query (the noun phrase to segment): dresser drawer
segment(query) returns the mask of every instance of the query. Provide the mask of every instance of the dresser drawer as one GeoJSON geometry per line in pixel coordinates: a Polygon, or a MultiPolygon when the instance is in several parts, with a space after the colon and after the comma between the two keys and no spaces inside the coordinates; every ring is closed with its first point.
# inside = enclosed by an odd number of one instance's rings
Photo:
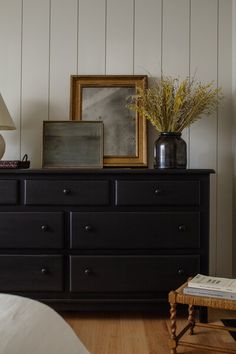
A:
{"type": "Polygon", "coordinates": [[[0,291],[62,291],[63,289],[63,277],[62,279],[63,265],[62,256],[52,255],[0,255],[0,291]]]}
{"type": "Polygon", "coordinates": [[[25,180],[25,197],[24,201],[26,205],[38,205],[42,204],[51,205],[105,205],[109,203],[109,188],[108,181],[85,181],[47,180],[25,180]]]}
{"type": "Polygon", "coordinates": [[[200,205],[200,185],[199,181],[177,181],[173,180],[169,181],[160,180],[156,181],[123,181],[118,180],[116,183],[116,206],[123,205],[200,205]]]}
{"type": "Polygon", "coordinates": [[[64,229],[63,212],[0,212],[0,248],[63,248],[64,238],[64,229]]]}
{"type": "Polygon", "coordinates": [[[0,204],[17,204],[18,200],[18,181],[16,180],[0,180],[0,204]]]}
{"type": "Polygon", "coordinates": [[[70,256],[70,292],[153,292],[168,291],[177,287],[185,281],[189,276],[200,272],[200,261],[199,256],[195,255],[187,256],[70,256]]]}
{"type": "Polygon", "coordinates": [[[80,212],[71,212],[70,217],[70,244],[71,248],[84,249],[142,249],[195,248],[200,247],[200,214],[197,212],[136,212],[96,212],[92,213],[80,212]]]}

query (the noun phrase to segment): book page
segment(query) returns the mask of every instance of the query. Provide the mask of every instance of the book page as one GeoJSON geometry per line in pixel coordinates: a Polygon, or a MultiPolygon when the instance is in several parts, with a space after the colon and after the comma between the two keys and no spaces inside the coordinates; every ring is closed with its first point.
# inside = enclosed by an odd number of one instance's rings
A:
{"type": "Polygon", "coordinates": [[[236,279],[223,278],[217,277],[208,276],[200,274],[198,274],[192,279],[188,282],[188,286],[191,287],[197,288],[212,289],[219,290],[223,291],[236,292],[236,279]]]}

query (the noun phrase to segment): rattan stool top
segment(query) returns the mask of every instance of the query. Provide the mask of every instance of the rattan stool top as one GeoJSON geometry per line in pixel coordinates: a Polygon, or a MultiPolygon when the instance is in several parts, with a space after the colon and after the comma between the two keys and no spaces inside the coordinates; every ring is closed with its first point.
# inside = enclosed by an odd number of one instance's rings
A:
{"type": "Polygon", "coordinates": [[[236,300],[222,299],[212,297],[208,297],[192,295],[183,294],[183,288],[187,286],[187,282],[181,286],[177,289],[169,293],[169,303],[176,303],[192,305],[197,306],[203,306],[217,309],[232,310],[236,310],[236,300]]]}

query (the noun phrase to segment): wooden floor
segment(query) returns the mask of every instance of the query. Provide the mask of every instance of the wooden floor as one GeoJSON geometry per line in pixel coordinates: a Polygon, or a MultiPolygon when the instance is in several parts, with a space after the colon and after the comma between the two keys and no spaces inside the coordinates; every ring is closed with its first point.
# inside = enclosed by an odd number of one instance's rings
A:
{"type": "MultiPolygon", "coordinates": [[[[168,344],[169,334],[169,323],[168,314],[147,315],[133,314],[91,314],[75,313],[61,313],[64,318],[74,330],[81,340],[92,354],[169,354],[168,344]]],[[[236,343],[227,331],[216,331],[208,329],[196,328],[196,334],[192,336],[186,334],[185,339],[196,342],[200,341],[206,344],[227,347],[236,349],[236,343]]],[[[236,318],[236,313],[229,312],[211,311],[209,315],[209,321],[216,322],[221,318],[236,318]]],[[[189,348],[179,347],[177,353],[202,354],[204,351],[189,348]]],[[[182,314],[178,320],[178,329],[184,324],[185,320],[182,314]]],[[[204,352],[204,353],[215,354],[215,352],[204,352]]]]}

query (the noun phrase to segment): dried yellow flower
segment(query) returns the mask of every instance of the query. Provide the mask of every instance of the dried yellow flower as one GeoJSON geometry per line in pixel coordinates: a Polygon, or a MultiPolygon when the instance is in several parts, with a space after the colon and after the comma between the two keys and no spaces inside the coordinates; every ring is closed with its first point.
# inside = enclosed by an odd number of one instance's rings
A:
{"type": "Polygon", "coordinates": [[[197,82],[193,79],[187,78],[182,81],[176,78],[167,77],[163,77],[160,79],[155,81],[153,87],[145,89],[138,88],[136,95],[130,97],[127,106],[130,110],[138,112],[151,122],[151,123],[158,132],[182,132],[182,130],[203,116],[211,114],[215,109],[221,97],[221,89],[217,88],[214,88],[213,82],[205,84],[197,82]]]}

